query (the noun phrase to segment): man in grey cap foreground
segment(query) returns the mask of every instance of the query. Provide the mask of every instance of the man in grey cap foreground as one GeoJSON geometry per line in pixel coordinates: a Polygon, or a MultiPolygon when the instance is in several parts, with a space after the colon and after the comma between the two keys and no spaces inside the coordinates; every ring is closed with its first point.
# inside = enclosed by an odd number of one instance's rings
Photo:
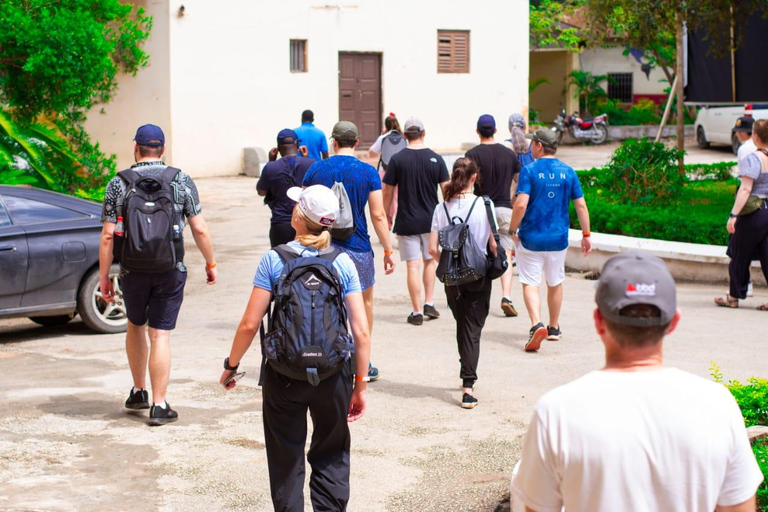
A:
{"type": "Polygon", "coordinates": [[[763,478],[750,447],[742,415],[735,401],[724,386],[662,364],[663,337],[673,332],[680,319],[674,281],[662,260],[639,251],[630,251],[611,258],[605,265],[596,292],[595,328],[605,347],[606,366],[545,394],[537,404],[524,441],[522,457],[512,481],[513,499],[532,511],[600,512],[620,510],[730,512],[755,511],[755,492],[763,478]]]}

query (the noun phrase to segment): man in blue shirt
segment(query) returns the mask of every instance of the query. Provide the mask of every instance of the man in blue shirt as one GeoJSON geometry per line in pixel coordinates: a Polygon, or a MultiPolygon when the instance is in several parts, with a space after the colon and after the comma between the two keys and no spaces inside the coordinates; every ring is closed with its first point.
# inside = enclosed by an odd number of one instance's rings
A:
{"type": "Polygon", "coordinates": [[[316,160],[327,159],[329,156],[328,152],[329,150],[326,137],[323,131],[314,126],[314,115],[312,110],[305,110],[302,114],[302,125],[294,130],[298,136],[301,145],[306,147],[308,152],[308,156],[316,160]]]}
{"type": "Polygon", "coordinates": [[[265,196],[265,202],[272,211],[271,223],[269,235],[271,248],[293,241],[296,233],[290,223],[295,202],[287,196],[288,189],[295,186],[301,186],[307,170],[314,164],[316,160],[302,157],[299,153],[299,139],[294,130],[282,129],[277,136],[277,150],[283,158],[267,163],[262,171],[256,187],[259,196],[265,196]]]}
{"type": "MultiPolygon", "coordinates": [[[[384,249],[384,266],[386,274],[392,274],[395,265],[387,218],[384,208],[381,181],[378,173],[374,167],[359,160],[355,155],[355,149],[359,143],[359,132],[353,122],[341,121],[334,126],[332,133],[334,156],[317,162],[306,173],[303,184],[305,188],[317,184],[332,188],[336,182],[342,183],[348,196],[354,220],[354,232],[350,238],[344,240],[333,238],[332,245],[348,255],[354,263],[358,271],[370,331],[372,330],[373,316],[374,255],[368,232],[365,209],[368,205],[373,226],[384,249]]],[[[368,375],[373,380],[378,379],[378,369],[371,367],[368,375]]]]}
{"type": "Polygon", "coordinates": [[[559,321],[563,295],[562,284],[565,277],[565,259],[568,246],[569,221],[569,204],[573,200],[582,232],[581,250],[585,257],[591,252],[588,210],[576,172],[554,156],[557,149],[557,134],[549,129],[540,129],[525,137],[531,139],[531,150],[535,161],[521,170],[513,212],[509,227],[516,245],[516,256],[520,282],[523,286],[524,299],[532,325],[525,351],[538,351],[543,340],[559,340],[561,336],[559,321]],[[548,290],[547,299],[550,319],[547,328],[541,321],[539,289],[542,271],[545,275],[548,290]]]}

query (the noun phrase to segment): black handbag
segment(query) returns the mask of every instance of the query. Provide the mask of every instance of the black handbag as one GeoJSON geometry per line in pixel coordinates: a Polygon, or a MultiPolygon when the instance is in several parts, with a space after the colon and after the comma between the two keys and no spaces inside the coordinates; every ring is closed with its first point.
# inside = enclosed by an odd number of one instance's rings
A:
{"type": "Polygon", "coordinates": [[[497,254],[494,256],[489,243],[487,249],[487,267],[486,278],[494,280],[502,276],[507,270],[509,266],[506,251],[500,244],[500,238],[496,228],[496,222],[491,207],[491,199],[487,196],[483,196],[486,212],[497,248],[497,254]]]}

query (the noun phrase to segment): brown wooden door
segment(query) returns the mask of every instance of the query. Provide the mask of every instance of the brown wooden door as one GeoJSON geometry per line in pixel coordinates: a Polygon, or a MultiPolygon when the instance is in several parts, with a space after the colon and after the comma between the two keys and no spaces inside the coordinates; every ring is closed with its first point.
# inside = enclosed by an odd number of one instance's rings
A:
{"type": "Polygon", "coordinates": [[[360,133],[360,149],[370,147],[380,134],[382,114],[381,103],[381,54],[371,53],[345,53],[339,52],[339,120],[354,121],[360,133]]]}

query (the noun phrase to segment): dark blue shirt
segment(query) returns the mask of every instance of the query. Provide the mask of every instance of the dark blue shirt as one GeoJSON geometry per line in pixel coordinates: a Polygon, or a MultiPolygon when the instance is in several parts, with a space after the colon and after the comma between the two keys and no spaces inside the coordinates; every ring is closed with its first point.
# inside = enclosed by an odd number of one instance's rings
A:
{"type": "Polygon", "coordinates": [[[299,139],[300,145],[306,146],[308,150],[308,157],[319,160],[321,159],[321,153],[329,151],[327,138],[321,130],[315,127],[313,123],[305,122],[299,127],[294,129],[299,139]]]}
{"type": "Polygon", "coordinates": [[[257,190],[266,191],[265,203],[272,209],[271,224],[290,224],[295,202],[286,196],[288,188],[295,186],[300,186],[308,169],[315,163],[314,159],[294,155],[281,158],[273,162],[268,162],[263,169],[257,184],[257,190]]]}
{"type": "Polygon", "coordinates": [[[519,234],[523,247],[531,251],[560,251],[568,248],[568,231],[570,226],[569,213],[569,203],[584,196],[576,173],[572,168],[555,158],[541,158],[527,165],[520,172],[517,193],[530,195],[527,208],[519,229],[519,234]]]}
{"type": "Polygon", "coordinates": [[[372,248],[368,234],[365,210],[369,195],[372,191],[381,190],[381,181],[378,173],[374,167],[357,159],[356,157],[344,155],[338,155],[316,162],[307,172],[304,178],[303,186],[309,186],[319,184],[332,188],[335,182],[342,182],[349,198],[353,212],[355,227],[355,233],[347,240],[334,240],[334,244],[346,249],[359,252],[371,252],[372,248]]]}

